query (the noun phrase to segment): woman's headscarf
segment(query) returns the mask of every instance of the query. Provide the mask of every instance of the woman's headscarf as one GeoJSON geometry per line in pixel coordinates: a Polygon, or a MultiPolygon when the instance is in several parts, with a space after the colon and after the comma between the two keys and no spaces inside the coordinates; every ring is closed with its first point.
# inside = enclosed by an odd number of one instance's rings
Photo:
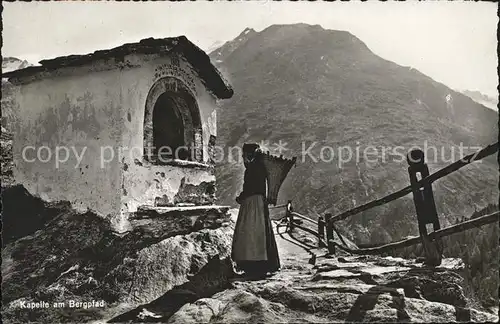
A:
{"type": "Polygon", "coordinates": [[[242,151],[243,149],[243,153],[252,154],[253,154],[261,147],[258,144],[254,143],[245,143],[243,146],[242,151]]]}
{"type": "Polygon", "coordinates": [[[249,161],[244,161],[245,165],[252,162],[257,158],[258,154],[260,151],[260,147],[258,144],[254,143],[245,143],[242,148],[243,153],[242,151],[244,157],[248,157],[249,159],[249,161]]]}

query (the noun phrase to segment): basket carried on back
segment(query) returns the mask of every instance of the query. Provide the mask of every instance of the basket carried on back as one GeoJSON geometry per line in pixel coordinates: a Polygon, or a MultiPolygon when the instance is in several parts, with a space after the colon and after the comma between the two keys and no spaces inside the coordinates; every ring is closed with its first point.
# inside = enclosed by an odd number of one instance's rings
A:
{"type": "Polygon", "coordinates": [[[282,184],[290,170],[295,164],[296,160],[296,156],[291,159],[282,158],[283,156],[278,157],[272,155],[268,153],[262,153],[262,160],[266,170],[268,183],[267,202],[276,206],[279,190],[282,184]]]}

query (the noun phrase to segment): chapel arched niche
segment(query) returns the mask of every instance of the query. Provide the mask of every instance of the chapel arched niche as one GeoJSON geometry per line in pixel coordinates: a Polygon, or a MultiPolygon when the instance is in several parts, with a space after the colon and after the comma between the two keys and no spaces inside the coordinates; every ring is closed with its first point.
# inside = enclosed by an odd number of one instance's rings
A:
{"type": "Polygon", "coordinates": [[[147,95],[144,119],[144,157],[152,163],[157,164],[174,160],[185,160],[199,162],[203,162],[202,135],[202,126],[199,108],[195,97],[191,91],[180,79],[173,77],[165,77],[155,82],[147,95]]]}

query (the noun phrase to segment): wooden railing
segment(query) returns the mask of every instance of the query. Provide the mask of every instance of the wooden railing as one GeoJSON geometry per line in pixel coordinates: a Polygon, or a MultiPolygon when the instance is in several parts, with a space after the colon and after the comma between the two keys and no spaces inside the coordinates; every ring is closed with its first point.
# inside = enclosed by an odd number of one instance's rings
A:
{"type": "Polygon", "coordinates": [[[476,218],[441,230],[432,190],[432,183],[437,180],[456,171],[469,164],[494,154],[498,151],[499,146],[497,142],[463,158],[431,174],[425,162],[424,153],[420,150],[412,150],[407,157],[410,185],[400,190],[334,216],[329,212],[315,220],[294,211],[291,200],[286,204],[276,206],[276,208],[282,207],[286,208],[287,231],[293,232],[296,228],[309,233],[317,237],[319,246],[328,248],[329,253],[334,255],[336,247],[353,254],[378,254],[421,243],[424,249],[424,255],[426,264],[437,266],[441,263],[442,253],[443,248],[441,238],[456,233],[495,222],[500,220],[498,212],[476,218]],[[419,236],[410,238],[376,247],[361,249],[349,248],[342,236],[335,227],[334,223],[352,216],[377,206],[383,205],[402,197],[412,193],[416,212],[419,231],[419,236]],[[316,230],[303,226],[296,221],[298,219],[310,223],[316,230]],[[334,231],[341,242],[340,244],[334,240],[334,231]],[[431,223],[434,230],[429,233],[427,227],[431,223]]]}

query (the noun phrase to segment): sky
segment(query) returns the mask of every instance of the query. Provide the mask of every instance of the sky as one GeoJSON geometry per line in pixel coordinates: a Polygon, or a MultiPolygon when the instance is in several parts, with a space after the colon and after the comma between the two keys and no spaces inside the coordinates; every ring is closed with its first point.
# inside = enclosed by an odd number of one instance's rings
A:
{"type": "Polygon", "coordinates": [[[2,55],[20,58],[35,63],[42,59],[72,54],[83,54],[112,47],[150,37],[167,37],[184,35],[201,48],[207,50],[216,42],[232,40],[247,27],[260,31],[273,24],[288,24],[297,23],[320,24],[324,29],[346,30],[358,37],[377,55],[401,65],[410,66],[456,90],[476,90],[496,98],[498,81],[497,72],[497,4],[488,2],[441,1],[425,2],[408,1],[404,2],[276,2],[265,1],[165,2],[26,2],[4,3],[3,20],[3,40],[2,55]]]}

